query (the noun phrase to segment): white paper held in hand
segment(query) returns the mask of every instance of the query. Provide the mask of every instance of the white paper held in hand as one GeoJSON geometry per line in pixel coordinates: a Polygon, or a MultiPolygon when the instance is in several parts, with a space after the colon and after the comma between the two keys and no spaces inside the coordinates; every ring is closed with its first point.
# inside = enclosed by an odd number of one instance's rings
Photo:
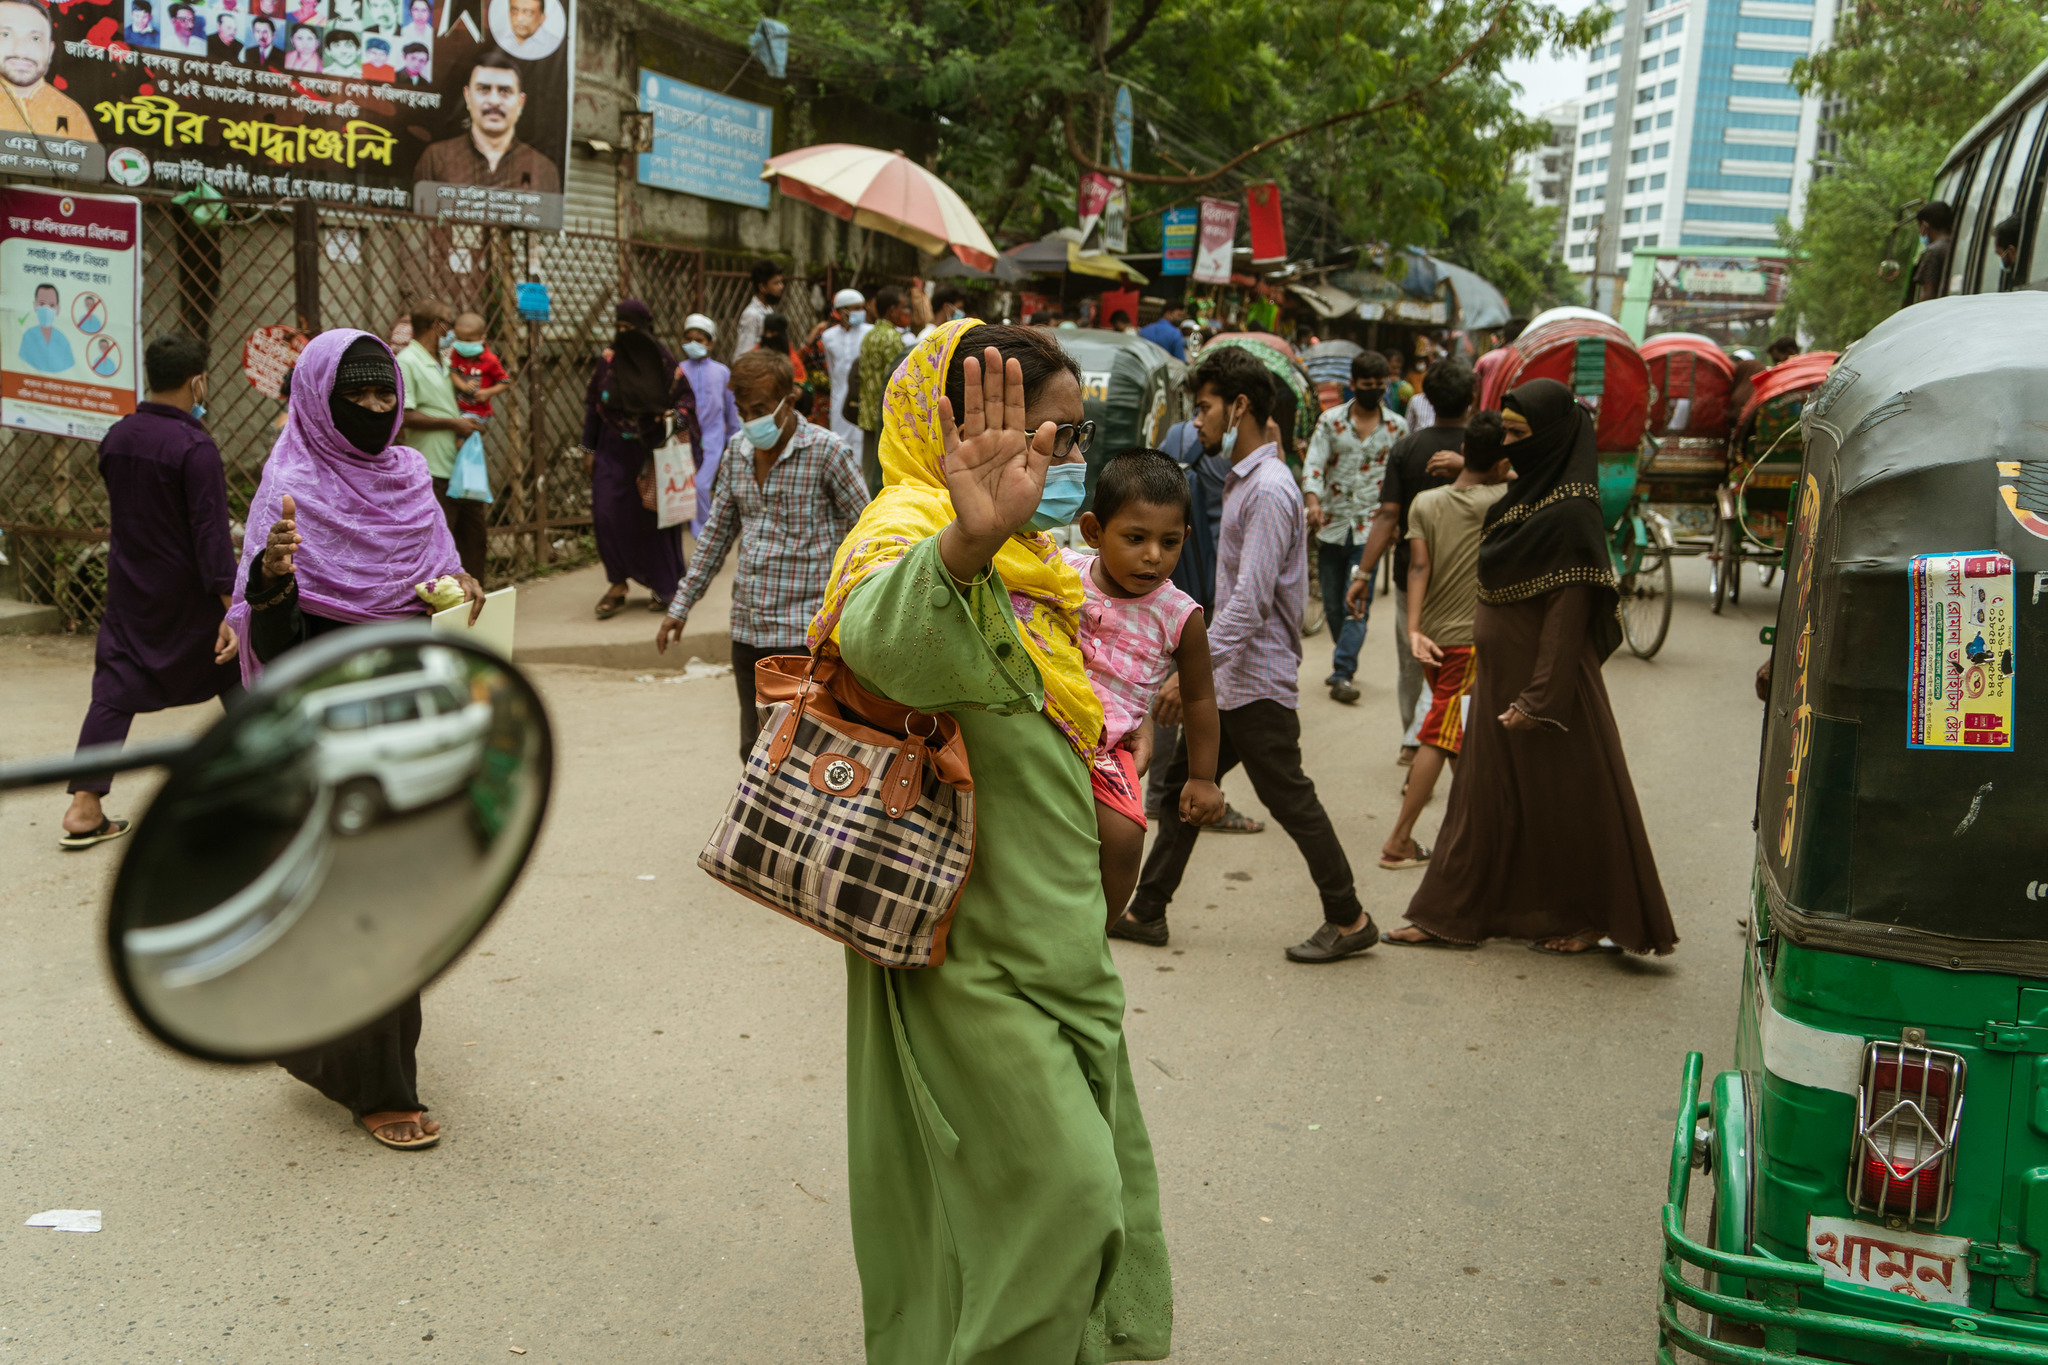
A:
{"type": "Polygon", "coordinates": [[[91,1233],[102,1231],[102,1212],[98,1210],[79,1210],[61,1209],[41,1212],[27,1220],[23,1226],[71,1232],[91,1233]]]}
{"type": "Polygon", "coordinates": [[[512,659],[515,635],[517,589],[513,585],[486,594],[484,609],[473,626],[468,623],[469,603],[464,603],[434,614],[431,619],[433,627],[437,632],[469,635],[473,639],[492,648],[507,660],[512,659]]]}

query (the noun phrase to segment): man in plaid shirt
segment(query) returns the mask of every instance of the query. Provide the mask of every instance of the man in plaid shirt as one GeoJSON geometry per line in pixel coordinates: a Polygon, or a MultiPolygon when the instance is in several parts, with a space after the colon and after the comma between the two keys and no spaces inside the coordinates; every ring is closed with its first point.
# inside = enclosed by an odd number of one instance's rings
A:
{"type": "MultiPolygon", "coordinates": [[[[1230,459],[1217,550],[1215,604],[1208,623],[1221,737],[1217,777],[1242,764],[1256,794],[1301,850],[1321,898],[1324,921],[1307,940],[1284,950],[1290,960],[1303,963],[1333,962],[1375,946],[1380,935],[1357,894],[1348,857],[1303,765],[1300,742],[1298,678],[1303,656],[1300,635],[1307,590],[1306,529],[1302,496],[1267,429],[1274,405],[1274,382],[1264,365],[1243,348],[1217,347],[1207,351],[1187,382],[1195,397],[1197,437],[1230,459]]],[[[1111,936],[1153,945],[1167,943],[1166,909],[1179,886],[1200,829],[1168,808],[1128,908],[1110,927],[1111,936]]],[[[1169,791],[1188,780],[1189,754],[1184,734],[1167,773],[1169,791]]]]}
{"type": "Polygon", "coordinates": [[[756,708],[755,663],[768,655],[807,653],[806,631],[825,594],[836,550],[870,499],[856,455],[829,428],[807,422],[793,410],[794,372],[787,355],[757,348],[734,359],[730,382],[741,423],[719,463],[704,526],[688,575],[676,593],[654,641],[659,653],[682,634],[689,610],[702,598],[737,538],[740,551],[730,618],[731,654],[740,709],[739,752],[744,763],[760,729],[756,708]]]}

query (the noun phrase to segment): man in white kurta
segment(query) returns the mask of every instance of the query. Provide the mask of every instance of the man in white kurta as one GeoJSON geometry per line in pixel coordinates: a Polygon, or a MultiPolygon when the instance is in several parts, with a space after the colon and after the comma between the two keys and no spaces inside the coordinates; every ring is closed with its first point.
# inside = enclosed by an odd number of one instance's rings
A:
{"type": "Polygon", "coordinates": [[[871,325],[865,315],[865,300],[859,289],[840,290],[833,298],[834,325],[825,331],[820,341],[827,357],[830,380],[830,428],[856,452],[861,448],[862,433],[858,425],[844,417],[843,408],[854,383],[854,371],[862,343],[871,325]]]}

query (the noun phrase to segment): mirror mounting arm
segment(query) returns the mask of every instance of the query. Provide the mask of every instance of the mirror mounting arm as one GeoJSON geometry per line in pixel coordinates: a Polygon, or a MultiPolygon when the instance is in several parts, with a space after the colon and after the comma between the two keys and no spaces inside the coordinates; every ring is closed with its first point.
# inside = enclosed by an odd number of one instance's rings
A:
{"type": "Polygon", "coordinates": [[[172,763],[192,748],[196,741],[189,737],[128,745],[104,745],[65,754],[0,766],[0,792],[69,781],[84,777],[106,775],[172,763]]]}

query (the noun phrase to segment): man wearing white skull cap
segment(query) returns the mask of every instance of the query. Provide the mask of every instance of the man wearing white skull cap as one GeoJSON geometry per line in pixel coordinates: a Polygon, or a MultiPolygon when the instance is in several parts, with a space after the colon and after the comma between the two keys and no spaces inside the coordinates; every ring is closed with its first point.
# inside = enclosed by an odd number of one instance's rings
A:
{"type": "Polygon", "coordinates": [[[688,381],[695,396],[702,433],[702,449],[696,452],[697,468],[695,479],[696,511],[691,527],[693,537],[701,538],[710,507],[712,490],[718,465],[730,440],[738,433],[740,425],[734,396],[729,387],[730,369],[709,355],[718,333],[714,320],[701,313],[691,313],[684,321],[684,357],[678,370],[688,381]]]}

